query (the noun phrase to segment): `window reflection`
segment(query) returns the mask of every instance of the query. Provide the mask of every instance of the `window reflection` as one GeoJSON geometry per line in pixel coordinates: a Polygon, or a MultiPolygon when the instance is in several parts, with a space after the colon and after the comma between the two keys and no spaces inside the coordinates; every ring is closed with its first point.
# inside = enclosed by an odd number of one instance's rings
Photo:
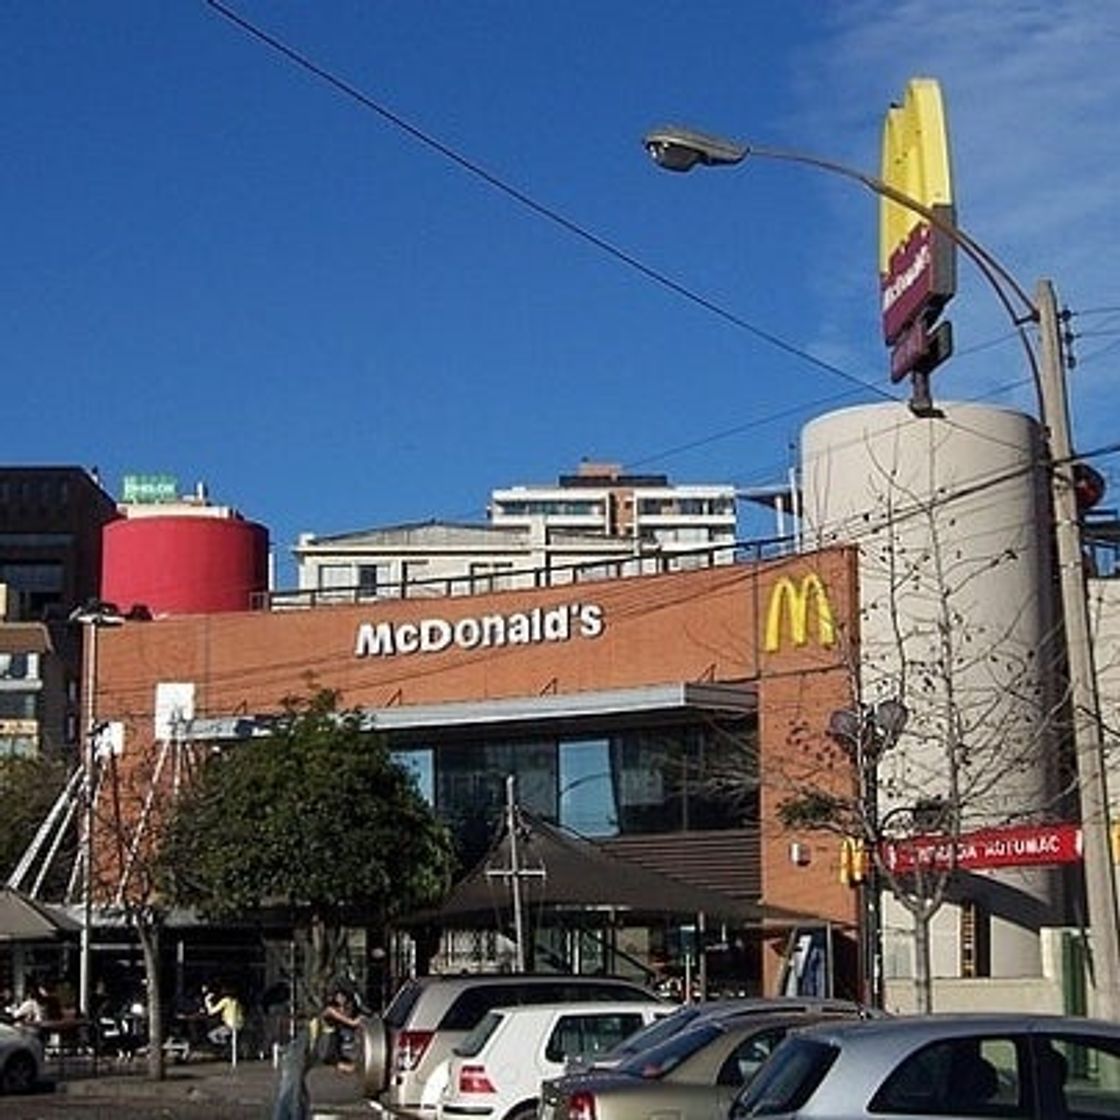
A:
{"type": "Polygon", "coordinates": [[[559,776],[558,805],[554,815],[561,825],[583,836],[604,837],[617,835],[621,828],[611,761],[611,743],[607,738],[584,740],[562,741],[559,745],[559,776]]]}
{"type": "Polygon", "coordinates": [[[647,729],[629,729],[610,735],[541,740],[475,741],[439,744],[422,752],[407,751],[423,791],[457,834],[471,837],[470,845],[484,851],[498,826],[505,806],[507,776],[516,777],[519,804],[528,812],[584,836],[600,838],[623,835],[742,828],[757,819],[756,724],[742,719],[647,729]]]}

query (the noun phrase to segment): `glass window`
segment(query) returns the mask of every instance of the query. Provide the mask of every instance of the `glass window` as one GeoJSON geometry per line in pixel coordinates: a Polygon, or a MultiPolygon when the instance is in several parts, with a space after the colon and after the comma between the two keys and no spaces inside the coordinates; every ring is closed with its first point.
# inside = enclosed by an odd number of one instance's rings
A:
{"type": "Polygon", "coordinates": [[[711,1022],[703,1022],[698,1025],[672,1036],[659,1045],[639,1052],[618,1067],[620,1071],[647,1079],[659,1079],[671,1071],[722,1034],[723,1028],[711,1022]]]}
{"type": "Polygon", "coordinates": [[[1041,1114],[1046,1117],[1075,1116],[1084,1120],[1103,1120],[1120,1116],[1120,1041],[1112,1038],[1056,1035],[1048,1039],[1039,1039],[1035,1067],[1038,1073],[1041,1114]]]}
{"type": "Polygon", "coordinates": [[[38,592],[61,592],[63,584],[63,572],[61,563],[14,563],[0,564],[0,581],[19,591],[38,592]]]}
{"type": "Polygon", "coordinates": [[[466,1037],[452,1049],[456,1055],[466,1057],[473,1057],[478,1054],[502,1021],[504,1016],[500,1012],[489,1011],[483,1017],[468,1033],[466,1037]]]}
{"type": "Polygon", "coordinates": [[[17,735],[12,736],[0,734],[0,758],[7,757],[19,757],[28,758],[35,757],[38,753],[38,745],[35,736],[17,735]]]}
{"type": "Polygon", "coordinates": [[[781,1046],[781,1059],[767,1065],[737,1099],[730,1112],[730,1120],[736,1120],[748,1116],[771,1116],[795,1112],[805,1104],[819,1086],[839,1054],[835,1047],[806,1039],[791,1038],[786,1039],[781,1046]]]}
{"type": "Polygon", "coordinates": [[[366,599],[377,597],[382,582],[380,566],[375,564],[358,564],[357,569],[359,598],[366,599]]]}
{"type": "Polygon", "coordinates": [[[467,858],[478,856],[488,848],[505,805],[507,777],[512,774],[516,778],[518,803],[529,812],[555,820],[556,772],[556,744],[551,741],[525,741],[516,743],[480,743],[448,744],[440,747],[436,756],[435,779],[436,807],[455,832],[467,858]]]}
{"type": "Polygon", "coordinates": [[[350,598],[348,592],[355,587],[355,571],[353,566],[349,564],[323,564],[318,567],[317,573],[319,590],[323,592],[322,598],[326,600],[345,599],[350,598]]]}
{"type": "Polygon", "coordinates": [[[36,693],[22,692],[0,691],[0,719],[19,720],[33,720],[36,716],[36,693]]]}
{"type": "Polygon", "coordinates": [[[564,741],[559,744],[559,781],[557,818],[560,824],[582,836],[593,837],[616,836],[619,831],[619,817],[615,784],[612,776],[610,739],[564,741]]]}
{"type": "Polygon", "coordinates": [[[0,679],[13,680],[22,680],[36,677],[37,661],[37,655],[24,653],[11,653],[9,654],[0,654],[0,679]]]}
{"type": "Polygon", "coordinates": [[[928,1116],[969,1117],[973,1116],[1030,1117],[1034,1111],[1027,1088],[1030,1079],[1023,1076],[1025,1050],[1022,1045],[1007,1037],[964,1037],[938,1041],[909,1056],[890,1076],[874,1097],[869,1107],[870,1112],[928,1116]]]}
{"type": "Polygon", "coordinates": [[[585,1013],[561,1016],[546,1044],[545,1055],[550,1061],[561,1062],[571,1058],[586,1057],[604,1053],[642,1026],[642,1016],[636,1013],[623,1013],[601,1014],[585,1013]]]}
{"type": "Polygon", "coordinates": [[[423,747],[392,751],[392,759],[412,776],[421,794],[430,805],[434,803],[434,753],[432,748],[423,747]]]}
{"type": "Polygon", "coordinates": [[[753,1034],[746,1038],[738,1045],[724,1062],[717,1075],[716,1084],[737,1087],[747,1084],[757,1073],[770,1054],[787,1033],[787,1027],[776,1027],[753,1034]]]}

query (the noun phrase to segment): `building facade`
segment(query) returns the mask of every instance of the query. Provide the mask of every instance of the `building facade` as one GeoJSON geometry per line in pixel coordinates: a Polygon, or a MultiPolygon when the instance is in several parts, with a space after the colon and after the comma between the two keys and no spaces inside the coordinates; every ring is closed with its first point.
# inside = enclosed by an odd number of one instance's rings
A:
{"type": "Polygon", "coordinates": [[[0,467],[0,595],[3,599],[0,644],[0,748],[16,754],[73,753],[79,740],[82,672],[82,629],[68,621],[72,611],[99,593],[102,570],[102,529],[118,517],[115,503],[92,472],[75,466],[0,467]]]}
{"type": "MultiPolygon", "coordinates": [[[[345,707],[359,709],[416,776],[421,789],[462,837],[494,820],[511,774],[525,810],[594,840],[613,855],[719,893],[731,903],[760,904],[774,920],[716,929],[712,938],[735,957],[740,989],[773,992],[792,922],[834,923],[850,938],[857,920],[855,893],[839,881],[839,845],[820,835],[790,833],[779,824],[778,807],[804,768],[827,766],[835,783],[851,781],[843,757],[825,735],[830,711],[852,704],[851,679],[837,635],[852,635],[856,608],[853,553],[840,548],[788,560],[439,599],[387,598],[368,603],[130,621],[101,635],[97,701],[98,717],[116,725],[117,771],[138,789],[167,744],[235,750],[245,736],[265,733],[284,696],[306,691],[308,679],[341,691],[345,707]]],[[[614,935],[629,959],[647,961],[681,950],[679,928],[629,927],[621,914],[614,935]]]]}
{"type": "Polygon", "coordinates": [[[302,534],[295,548],[299,593],[275,596],[275,604],[360,601],[381,597],[411,597],[522,588],[621,575],[645,573],[732,561],[736,539],[736,496],[729,485],[676,485],[663,475],[627,475],[617,465],[584,463],[576,474],[561,476],[555,485],[514,487],[493,490],[485,523],[422,522],[333,535],[302,534]]]}
{"type": "MultiPolygon", "coordinates": [[[[1068,718],[1064,710],[1063,651],[1043,445],[1037,423],[1019,412],[980,405],[946,403],[934,417],[917,417],[904,405],[884,404],[841,410],[807,424],[802,440],[803,536],[810,547],[846,541],[858,548],[861,607],[860,689],[865,703],[902,698],[912,713],[904,734],[879,763],[880,812],[917,832],[919,812],[952,805],[954,829],[966,834],[987,828],[1077,820],[1069,777],[1068,718]]],[[[1070,871],[1057,865],[958,871],[931,928],[934,977],[1039,978],[1045,969],[1040,929],[1072,924],[1070,871]]],[[[885,970],[905,987],[914,969],[911,915],[888,897],[884,938],[885,970]]]]}

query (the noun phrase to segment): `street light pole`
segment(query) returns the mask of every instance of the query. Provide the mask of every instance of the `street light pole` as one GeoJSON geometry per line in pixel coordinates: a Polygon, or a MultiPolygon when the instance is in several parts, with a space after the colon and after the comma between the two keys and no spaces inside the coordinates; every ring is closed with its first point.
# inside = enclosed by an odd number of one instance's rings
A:
{"type": "Polygon", "coordinates": [[[1041,345],[1039,388],[1048,429],[1057,557],[1067,640],[1068,671],[1078,776],[1086,902],[1092,933],[1091,958],[1097,983],[1098,1016],[1120,1020],[1120,939],[1117,935],[1117,899],[1110,838],[1110,810],[1104,756],[1103,726],[1093,654],[1084,563],[1074,480],[1073,457],[1057,304],[1052,284],[1042,279],[1036,290],[1041,345]]]}
{"type": "Polygon", "coordinates": [[[855,710],[844,709],[832,712],[827,732],[848,754],[855,764],[858,796],[858,811],[866,860],[864,873],[860,882],[860,959],[864,1002],[873,1007],[883,1008],[885,994],[882,943],[882,908],[881,885],[877,862],[882,838],[882,824],[880,817],[878,767],[884,753],[896,744],[909,718],[909,711],[900,700],[887,699],[874,706],[864,705],[855,710]]]}
{"type": "Polygon", "coordinates": [[[972,260],[991,287],[1022,340],[1035,382],[1046,444],[1063,610],[1082,821],[1086,904],[1093,937],[1093,979],[1096,995],[1095,1013],[1106,1019],[1120,1020],[1120,921],[1109,834],[1109,804],[1104,757],[1104,732],[1093,662],[1079,518],[1073,485],[1073,459],[1058,317],[1052,285],[1046,280],[1039,281],[1035,300],[996,258],[946,215],[875,177],[836,162],[800,152],[749,145],[669,125],[646,134],[644,148],[660,167],[681,173],[697,166],[735,166],[749,156],[800,163],[853,180],[876,194],[922,217],[963,251],[972,260]],[[1032,321],[1038,325],[1041,360],[1037,360],[1023,327],[1032,321]]]}
{"type": "Polygon", "coordinates": [[[82,866],[81,889],[82,916],[79,945],[79,1012],[83,1018],[89,1018],[92,965],[93,873],[95,809],[97,790],[97,769],[96,744],[98,732],[96,720],[96,700],[98,632],[101,627],[122,625],[125,620],[114,604],[93,600],[83,606],[74,609],[69,616],[69,621],[80,624],[89,636],[84,656],[86,672],[84,686],[85,730],[82,742],[83,796],[80,858],[82,866]]]}

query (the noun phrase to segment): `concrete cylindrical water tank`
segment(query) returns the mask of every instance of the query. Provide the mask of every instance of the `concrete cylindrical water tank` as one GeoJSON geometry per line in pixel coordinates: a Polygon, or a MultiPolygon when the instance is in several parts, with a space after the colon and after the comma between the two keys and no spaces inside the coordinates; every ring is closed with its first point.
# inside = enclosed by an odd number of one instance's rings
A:
{"type": "MultiPolygon", "coordinates": [[[[1020,412],[973,404],[944,404],[938,417],[917,417],[904,405],[894,403],[845,409],[811,421],[802,433],[803,522],[806,544],[858,543],[861,607],[858,664],[862,697],[872,703],[903,692],[912,717],[901,740],[881,763],[882,810],[948,794],[948,745],[954,741],[961,754],[963,830],[1055,817],[1058,812],[1056,711],[1061,644],[1055,595],[1050,511],[1043,442],[1036,421],[1020,412]]],[[[1037,925],[1060,923],[1060,877],[1054,871],[1023,868],[989,873],[993,975],[1032,975],[1039,969],[1037,925]]],[[[983,892],[983,882],[972,876],[972,887],[983,892]]]]}
{"type": "Polygon", "coordinates": [[[193,516],[159,515],[119,520],[106,526],[103,533],[103,561],[102,596],[125,610],[134,604],[144,604],[153,616],[250,610],[267,587],[268,533],[262,525],[244,520],[193,516]]]}

